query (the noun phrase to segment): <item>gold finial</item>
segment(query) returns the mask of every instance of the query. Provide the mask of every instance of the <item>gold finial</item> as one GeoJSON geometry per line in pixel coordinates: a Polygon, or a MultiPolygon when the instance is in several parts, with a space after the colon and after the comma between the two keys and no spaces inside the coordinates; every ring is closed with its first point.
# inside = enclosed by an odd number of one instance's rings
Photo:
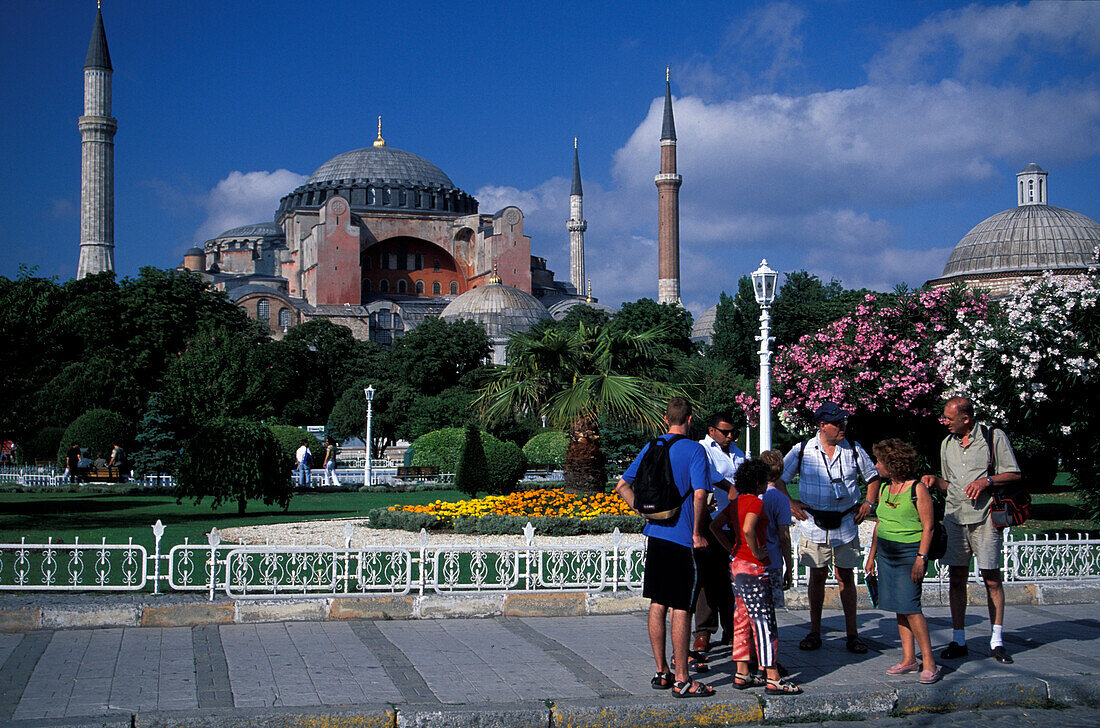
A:
{"type": "Polygon", "coordinates": [[[493,271],[491,275],[488,280],[488,285],[502,285],[502,280],[499,276],[497,270],[497,262],[493,262],[493,271]]]}
{"type": "Polygon", "coordinates": [[[372,143],[374,147],[383,147],[386,145],[384,140],[382,137],[382,118],[380,114],[378,117],[378,131],[376,140],[372,143]]]}
{"type": "Polygon", "coordinates": [[[574,148],[577,149],[578,141],[577,137],[574,137],[574,148]]]}
{"type": "Polygon", "coordinates": [[[588,293],[586,300],[589,303],[593,302],[592,293],[592,285],[591,280],[589,277],[587,281],[588,285],[587,287],[588,293]]]}
{"type": "Polygon", "coordinates": [[[667,84],[670,80],[670,67],[666,65],[666,82],[667,84]]]}
{"type": "Polygon", "coordinates": [[[101,9],[101,0],[97,0],[97,10],[101,9]]]}

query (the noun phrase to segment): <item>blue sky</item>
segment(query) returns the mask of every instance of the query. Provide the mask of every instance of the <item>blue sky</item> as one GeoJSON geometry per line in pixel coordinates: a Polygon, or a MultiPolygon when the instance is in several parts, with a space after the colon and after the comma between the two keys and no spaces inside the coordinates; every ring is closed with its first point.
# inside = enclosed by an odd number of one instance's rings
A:
{"type": "MultiPolygon", "coordinates": [[[[568,278],[568,190],[573,136],[579,137],[585,193],[587,264],[597,297],[610,304],[656,294],[656,171],[665,65],[671,66],[680,157],[682,290],[685,304],[697,315],[766,257],[778,271],[806,269],[825,278],[882,289],[938,276],[953,245],[981,219],[1015,205],[1014,174],[1033,160],[1050,172],[1050,202],[1100,219],[1100,3],[993,4],[817,2],[450,3],[148,2],[105,0],[103,11],[113,65],[116,165],[116,268],[130,276],[142,265],[175,266],[187,248],[231,226],[271,219],[278,199],[329,158],[372,142],[379,114],[387,144],[421,155],[439,166],[488,213],[510,203],[523,208],[534,254],[546,257],[560,279],[568,278]]],[[[3,86],[0,275],[14,276],[22,262],[64,280],[75,274],[79,236],[81,70],[95,13],[95,1],[5,3],[0,60],[10,72],[3,86]]]]}

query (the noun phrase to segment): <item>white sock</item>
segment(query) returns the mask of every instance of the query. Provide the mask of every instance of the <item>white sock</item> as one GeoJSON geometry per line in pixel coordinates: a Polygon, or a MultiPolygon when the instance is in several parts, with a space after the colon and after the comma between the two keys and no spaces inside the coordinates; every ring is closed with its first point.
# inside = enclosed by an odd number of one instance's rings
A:
{"type": "Polygon", "coordinates": [[[993,649],[999,646],[1003,646],[1002,632],[1003,626],[994,624],[992,627],[992,632],[990,642],[990,648],[993,649]]]}
{"type": "Polygon", "coordinates": [[[952,640],[961,646],[965,646],[966,642],[965,633],[965,629],[953,629],[952,640]]]}

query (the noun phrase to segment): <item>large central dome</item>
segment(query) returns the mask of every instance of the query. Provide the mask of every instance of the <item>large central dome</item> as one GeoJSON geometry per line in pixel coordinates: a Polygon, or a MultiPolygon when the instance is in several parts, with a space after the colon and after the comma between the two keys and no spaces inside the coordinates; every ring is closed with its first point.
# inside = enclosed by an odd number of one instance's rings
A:
{"type": "Polygon", "coordinates": [[[307,183],[321,183],[345,180],[375,180],[420,187],[435,187],[454,188],[453,182],[439,167],[419,156],[403,150],[387,146],[373,146],[353,150],[337,155],[323,164],[310,176],[307,183]]]}

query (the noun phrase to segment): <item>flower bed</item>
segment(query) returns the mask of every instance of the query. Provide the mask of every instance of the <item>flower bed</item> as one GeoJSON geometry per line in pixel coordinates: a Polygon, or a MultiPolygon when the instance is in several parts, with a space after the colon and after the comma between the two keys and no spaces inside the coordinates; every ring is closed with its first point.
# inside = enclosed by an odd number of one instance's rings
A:
{"type": "Polygon", "coordinates": [[[605,532],[618,528],[624,532],[638,532],[644,523],[621,499],[612,494],[576,495],[553,489],[540,489],[454,502],[437,501],[422,505],[396,505],[370,512],[371,526],[411,530],[428,529],[451,529],[461,533],[519,533],[529,520],[540,532],[546,535],[564,535],[605,532]]]}

